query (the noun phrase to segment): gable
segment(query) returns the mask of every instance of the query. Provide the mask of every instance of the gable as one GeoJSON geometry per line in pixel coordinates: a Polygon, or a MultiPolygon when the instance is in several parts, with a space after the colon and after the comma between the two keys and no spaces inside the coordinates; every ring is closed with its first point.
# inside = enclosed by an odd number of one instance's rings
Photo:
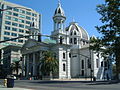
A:
{"type": "Polygon", "coordinates": [[[22,49],[27,48],[34,47],[32,46],[37,46],[38,44],[38,42],[34,40],[30,39],[26,41],[22,48],[22,49]]]}

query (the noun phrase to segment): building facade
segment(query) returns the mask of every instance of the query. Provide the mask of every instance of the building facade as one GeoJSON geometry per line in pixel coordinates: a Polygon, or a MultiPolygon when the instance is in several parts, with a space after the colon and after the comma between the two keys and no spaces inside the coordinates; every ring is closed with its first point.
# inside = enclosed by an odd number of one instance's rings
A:
{"type": "MultiPolygon", "coordinates": [[[[3,1],[1,2],[0,3],[0,8],[4,10],[2,11],[0,11],[0,41],[2,41],[18,37],[28,35],[31,33],[30,30],[31,32],[30,28],[30,24],[32,24],[33,26],[33,22],[37,22],[34,24],[36,27],[36,29],[38,29],[40,33],[40,21],[41,15],[37,12],[34,10],[30,8],[25,7],[23,6],[8,2],[4,1],[3,1]]],[[[7,42],[1,43],[0,44],[1,45],[0,48],[5,47],[3,46],[14,45],[21,46],[25,43],[28,38],[26,37],[23,38],[15,39],[7,42]]]]}
{"type": "MultiPolygon", "coordinates": [[[[9,41],[3,42],[2,43],[0,42],[0,56],[1,61],[0,62],[3,62],[3,54],[4,52],[2,48],[3,48],[10,45],[17,46],[23,47],[21,46],[26,42],[29,37],[25,37],[11,40],[8,39],[10,39],[24,36],[28,35],[32,35],[34,33],[36,35],[42,31],[40,31],[41,25],[40,26],[41,22],[41,15],[37,12],[34,10],[30,8],[29,8],[16,4],[4,1],[1,1],[0,4],[0,10],[1,8],[0,13],[0,41],[10,40],[9,41]]],[[[37,40],[36,36],[32,36],[29,38],[33,37],[37,40]]]]}
{"type": "Polygon", "coordinates": [[[51,51],[55,53],[56,55],[57,60],[59,60],[59,67],[58,76],[56,76],[60,79],[65,79],[65,78],[69,79],[72,78],[89,77],[95,77],[98,79],[102,79],[105,77],[104,72],[104,62],[99,53],[93,51],[89,49],[89,36],[86,30],[84,29],[75,22],[71,22],[68,27],[65,27],[65,23],[66,17],[63,9],[60,3],[58,3],[58,7],[56,9],[53,17],[54,27],[54,28],[51,34],[51,38],[49,39],[56,41],[56,43],[54,43],[48,42],[50,43],[39,42],[31,38],[24,44],[21,50],[22,55],[23,59],[23,67],[25,67],[25,70],[22,71],[23,76],[27,77],[32,76],[39,76],[40,74],[40,70],[39,63],[42,57],[43,57],[43,53],[46,51],[51,51]]]}
{"type": "MultiPolygon", "coordinates": [[[[21,50],[20,52],[21,47],[17,46],[10,45],[8,46],[3,48],[4,53],[3,54],[3,69],[4,75],[2,76],[6,77],[8,75],[12,74],[16,74],[15,68],[14,70],[12,70],[12,66],[11,65],[17,61],[20,61],[21,57],[21,50]]],[[[18,72],[19,70],[18,74],[22,73],[21,72],[20,67],[19,69],[18,72]]]]}

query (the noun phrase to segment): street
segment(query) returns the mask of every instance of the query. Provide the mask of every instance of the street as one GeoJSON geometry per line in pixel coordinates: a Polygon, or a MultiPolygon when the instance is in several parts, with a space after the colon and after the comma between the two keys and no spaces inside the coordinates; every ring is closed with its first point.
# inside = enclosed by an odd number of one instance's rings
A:
{"type": "Polygon", "coordinates": [[[26,89],[39,90],[120,90],[120,83],[114,82],[109,82],[99,81],[95,82],[85,81],[48,81],[32,80],[15,80],[15,87],[26,88],[26,89]]]}

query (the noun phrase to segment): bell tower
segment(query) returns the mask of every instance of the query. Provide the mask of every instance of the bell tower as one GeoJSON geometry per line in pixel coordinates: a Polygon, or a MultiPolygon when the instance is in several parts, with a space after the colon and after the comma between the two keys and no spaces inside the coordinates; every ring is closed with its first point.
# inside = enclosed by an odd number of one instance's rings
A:
{"type": "Polygon", "coordinates": [[[55,9],[54,16],[53,16],[54,27],[51,35],[53,38],[52,39],[55,40],[57,43],[61,43],[62,42],[62,43],[65,43],[65,20],[66,20],[66,17],[63,9],[62,9],[62,5],[61,5],[60,0],[58,1],[58,5],[57,8],[55,9]],[[55,37],[55,38],[54,38],[55,37]]]}
{"type": "Polygon", "coordinates": [[[63,30],[64,28],[64,23],[66,19],[64,12],[64,10],[62,9],[60,1],[58,1],[58,6],[55,11],[53,18],[54,24],[54,31],[59,30],[63,30]]]}
{"type": "Polygon", "coordinates": [[[31,35],[30,38],[33,39],[38,40],[39,42],[40,36],[39,38],[40,32],[36,22],[34,21],[32,22],[31,22],[29,30],[29,34],[31,35]]]}

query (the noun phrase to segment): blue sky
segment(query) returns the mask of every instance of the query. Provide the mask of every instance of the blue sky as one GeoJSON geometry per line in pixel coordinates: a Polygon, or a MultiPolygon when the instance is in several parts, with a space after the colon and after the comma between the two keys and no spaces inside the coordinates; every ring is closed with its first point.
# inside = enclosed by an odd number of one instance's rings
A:
{"type": "MultiPolygon", "coordinates": [[[[69,24],[73,19],[73,17],[75,21],[79,23],[79,26],[81,26],[87,31],[90,36],[94,35],[96,36],[100,36],[96,29],[95,28],[96,25],[101,25],[101,21],[100,23],[99,18],[101,17],[96,11],[96,5],[101,4],[105,1],[103,0],[61,0],[62,8],[64,9],[66,17],[67,17],[65,25],[68,26],[69,24]]],[[[42,14],[42,34],[48,34],[50,35],[53,30],[53,22],[52,18],[54,14],[54,12],[58,4],[58,0],[5,0],[7,1],[22,5],[33,9],[41,14],[42,14]]]]}

